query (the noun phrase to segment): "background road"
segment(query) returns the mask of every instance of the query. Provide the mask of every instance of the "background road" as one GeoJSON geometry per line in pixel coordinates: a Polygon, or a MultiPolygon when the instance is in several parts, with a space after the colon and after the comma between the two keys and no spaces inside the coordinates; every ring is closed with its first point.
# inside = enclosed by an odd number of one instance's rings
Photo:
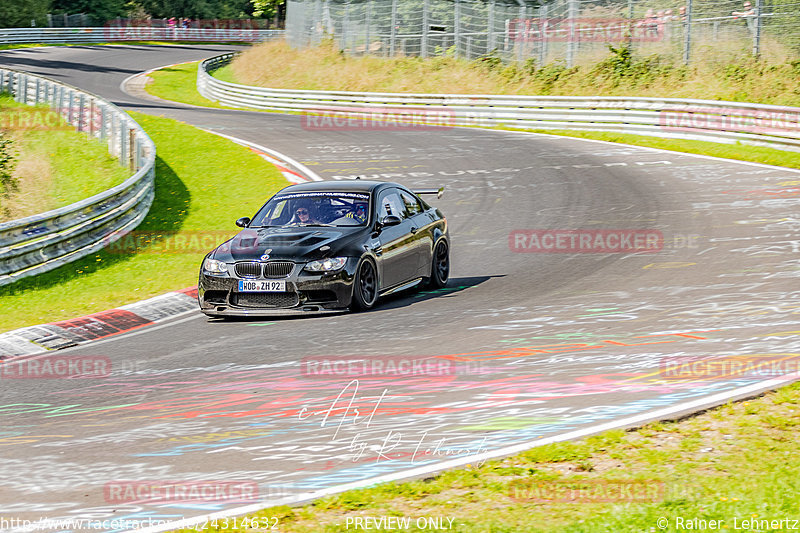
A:
{"type": "MultiPolygon", "coordinates": [[[[82,516],[179,518],[225,508],[222,504],[112,505],[102,488],[117,480],[246,480],[258,483],[262,501],[438,464],[451,458],[582,431],[593,432],[608,422],[628,425],[727,401],[793,379],[780,364],[764,376],[702,376],[669,380],[662,371],[675,357],[785,359],[800,354],[799,228],[800,174],[789,170],[626,146],[520,133],[455,128],[411,131],[316,131],[304,129],[298,116],[171,106],[128,96],[118,86],[129,75],[157,66],[214,56],[230,47],[89,46],[0,52],[1,65],[51,76],[103,96],[128,109],[164,115],[273,148],[305,164],[326,179],[369,177],[398,181],[412,187],[447,186],[445,197],[436,202],[449,219],[452,242],[451,282],[444,291],[405,293],[386,300],[372,312],[312,318],[216,322],[197,314],[62,352],[111,357],[114,371],[109,378],[92,382],[3,380],[0,384],[0,509],[23,518],[82,516]],[[520,253],[509,246],[509,233],[519,229],[649,229],[663,232],[665,248],[656,254],[520,253]],[[452,363],[456,371],[441,376],[351,378],[310,376],[299,363],[304,357],[323,356],[411,356],[452,363]]],[[[221,213],[232,222],[244,213],[221,213]]]]}

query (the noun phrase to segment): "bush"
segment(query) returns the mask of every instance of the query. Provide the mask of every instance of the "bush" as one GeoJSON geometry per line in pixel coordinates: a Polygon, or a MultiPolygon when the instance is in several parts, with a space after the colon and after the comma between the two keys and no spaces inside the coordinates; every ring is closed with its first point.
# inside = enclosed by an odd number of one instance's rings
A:
{"type": "Polygon", "coordinates": [[[6,138],[0,132],[0,197],[6,198],[13,192],[18,190],[17,182],[13,175],[14,170],[16,166],[16,154],[12,149],[13,140],[6,138]]]}

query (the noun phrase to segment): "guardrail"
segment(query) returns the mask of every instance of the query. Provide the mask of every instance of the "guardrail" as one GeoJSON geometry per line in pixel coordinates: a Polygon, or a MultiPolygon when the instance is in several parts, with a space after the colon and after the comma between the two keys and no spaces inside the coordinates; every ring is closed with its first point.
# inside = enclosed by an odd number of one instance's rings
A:
{"type": "Polygon", "coordinates": [[[786,150],[800,151],[800,108],[720,101],[668,98],[472,95],[414,94],[269,89],[221,81],[211,76],[210,72],[230,62],[234,54],[228,53],[205,60],[198,70],[197,89],[204,97],[229,106],[288,112],[298,112],[322,118],[307,121],[304,125],[334,129],[344,121],[361,120],[364,128],[380,129],[387,122],[413,124],[418,123],[453,126],[505,127],[523,129],[557,129],[603,131],[719,142],[763,145],[786,150]]]}
{"type": "Polygon", "coordinates": [[[47,271],[95,252],[136,227],[147,214],[154,195],[155,146],[142,128],[125,113],[110,102],[71,86],[43,77],[0,67],[0,93],[11,93],[18,102],[30,105],[48,104],[79,131],[108,142],[109,152],[135,173],[121,184],[77,203],[47,212],[0,224],[0,287],[18,279],[47,271]]]}
{"type": "Polygon", "coordinates": [[[125,41],[178,41],[223,42],[259,42],[284,36],[284,30],[266,30],[247,28],[174,28],[139,26],[118,27],[109,26],[105,27],[43,28],[20,28],[0,29],[0,44],[27,43],[95,43],[125,41]]]}

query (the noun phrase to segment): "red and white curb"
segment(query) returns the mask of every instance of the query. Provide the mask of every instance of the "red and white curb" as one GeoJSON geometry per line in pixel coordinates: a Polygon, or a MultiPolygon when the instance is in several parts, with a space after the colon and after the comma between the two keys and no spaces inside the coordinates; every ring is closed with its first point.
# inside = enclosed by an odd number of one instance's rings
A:
{"type": "Polygon", "coordinates": [[[26,327],[0,334],[0,361],[13,357],[39,354],[44,352],[71,347],[152,325],[186,312],[198,310],[196,286],[180,290],[166,293],[149,299],[77,318],[26,327]]]}

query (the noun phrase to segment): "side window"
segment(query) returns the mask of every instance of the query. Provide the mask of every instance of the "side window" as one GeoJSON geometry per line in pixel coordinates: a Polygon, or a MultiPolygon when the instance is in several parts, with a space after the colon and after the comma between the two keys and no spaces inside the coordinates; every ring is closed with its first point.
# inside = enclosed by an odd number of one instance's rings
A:
{"type": "Polygon", "coordinates": [[[406,218],[405,207],[397,191],[395,190],[394,190],[381,194],[380,203],[378,211],[379,215],[379,220],[389,215],[393,215],[402,218],[406,218]]]}
{"type": "Polygon", "coordinates": [[[405,191],[400,191],[400,195],[404,204],[409,217],[413,216],[423,211],[417,199],[412,195],[405,191]]]}

